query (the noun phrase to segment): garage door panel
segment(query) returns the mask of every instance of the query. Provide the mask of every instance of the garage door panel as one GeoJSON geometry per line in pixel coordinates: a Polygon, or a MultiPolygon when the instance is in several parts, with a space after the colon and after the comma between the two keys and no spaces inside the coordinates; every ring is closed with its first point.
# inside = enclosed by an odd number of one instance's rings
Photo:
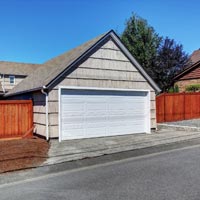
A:
{"type": "MultiPolygon", "coordinates": [[[[64,124],[63,126],[63,130],[69,132],[75,130],[79,130],[79,129],[83,131],[84,130],[84,126],[80,124],[64,124]]],[[[78,135],[78,132],[77,133],[78,135]]]]}
{"type": "Polygon", "coordinates": [[[94,103],[90,104],[88,102],[85,106],[85,107],[88,111],[93,110],[97,111],[99,110],[103,111],[102,110],[104,111],[107,110],[107,107],[105,103],[94,103]]]}
{"type": "Polygon", "coordinates": [[[74,90],[62,89],[61,92],[60,110],[61,120],[61,140],[70,139],[74,139],[96,137],[116,135],[120,135],[145,132],[146,113],[147,92],[123,91],[116,91],[78,90],[74,90]]]}
{"type": "Polygon", "coordinates": [[[107,123],[105,122],[99,122],[97,123],[85,123],[85,129],[92,128],[101,128],[99,127],[103,128],[106,128],[107,127],[107,123]]]}
{"type": "Polygon", "coordinates": [[[62,105],[62,110],[65,111],[84,111],[85,109],[83,108],[85,108],[83,103],[78,104],[74,103],[67,103],[69,104],[65,103],[62,105]]]}
{"type": "Polygon", "coordinates": [[[68,111],[62,110],[62,118],[65,118],[67,116],[73,117],[76,116],[83,116],[85,112],[83,111],[68,111]]]}

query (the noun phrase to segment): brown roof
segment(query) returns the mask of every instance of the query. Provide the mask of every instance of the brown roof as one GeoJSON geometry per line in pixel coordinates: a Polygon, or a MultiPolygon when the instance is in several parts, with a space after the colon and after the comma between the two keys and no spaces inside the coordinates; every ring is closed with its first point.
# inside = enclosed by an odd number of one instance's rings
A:
{"type": "Polygon", "coordinates": [[[200,78],[200,59],[199,61],[195,63],[188,68],[187,68],[182,72],[177,75],[174,79],[175,81],[180,80],[195,79],[200,78]]]}
{"type": "Polygon", "coordinates": [[[186,74],[180,78],[180,80],[195,79],[200,78],[200,66],[198,67],[186,74]]]}
{"type": "Polygon", "coordinates": [[[178,80],[195,79],[200,78],[200,71],[199,66],[200,62],[199,64],[200,58],[200,49],[196,50],[191,54],[189,58],[188,65],[190,67],[188,67],[181,72],[176,76],[175,76],[174,80],[178,80]]]}
{"type": "Polygon", "coordinates": [[[40,65],[38,64],[21,63],[16,62],[12,62],[0,61],[0,74],[21,75],[27,76],[28,75],[33,72],[33,70],[37,69],[40,65]]]}
{"type": "Polygon", "coordinates": [[[190,59],[192,63],[193,64],[199,61],[200,59],[200,49],[199,49],[197,50],[196,50],[191,54],[190,59]]]}

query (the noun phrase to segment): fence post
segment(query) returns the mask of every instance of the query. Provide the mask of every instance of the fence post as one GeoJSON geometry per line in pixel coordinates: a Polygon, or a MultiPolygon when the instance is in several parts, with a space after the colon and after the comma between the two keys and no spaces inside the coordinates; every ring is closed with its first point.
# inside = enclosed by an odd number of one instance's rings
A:
{"type": "Polygon", "coordinates": [[[167,93],[164,93],[164,114],[163,112],[164,116],[164,123],[166,119],[165,114],[165,109],[166,111],[165,106],[165,94],[167,93]]]}
{"type": "Polygon", "coordinates": [[[185,91],[183,94],[183,100],[184,98],[183,105],[183,119],[184,121],[186,117],[185,116],[185,105],[186,107],[185,102],[185,91]]]}

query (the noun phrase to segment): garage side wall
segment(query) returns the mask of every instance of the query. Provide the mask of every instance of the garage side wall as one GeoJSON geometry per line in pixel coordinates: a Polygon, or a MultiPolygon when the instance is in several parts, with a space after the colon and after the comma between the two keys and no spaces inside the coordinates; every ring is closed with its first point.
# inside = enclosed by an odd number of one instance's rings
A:
{"type": "Polygon", "coordinates": [[[155,96],[155,92],[154,90],[145,79],[132,64],[112,40],[110,40],[93,54],[76,69],[70,75],[62,77],[57,84],[49,93],[49,109],[50,107],[49,116],[49,127],[50,137],[58,137],[59,128],[58,127],[58,90],[59,86],[70,86],[91,87],[110,88],[133,89],[139,89],[143,90],[146,89],[151,91],[151,128],[156,128],[155,96]]]}

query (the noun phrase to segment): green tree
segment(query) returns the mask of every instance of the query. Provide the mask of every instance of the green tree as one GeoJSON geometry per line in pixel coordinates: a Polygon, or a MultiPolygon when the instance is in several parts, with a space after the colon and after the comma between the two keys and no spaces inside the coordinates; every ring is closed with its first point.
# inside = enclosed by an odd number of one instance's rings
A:
{"type": "Polygon", "coordinates": [[[121,40],[131,53],[143,67],[147,72],[155,81],[159,85],[161,89],[166,90],[170,87],[172,83],[173,77],[185,67],[188,62],[188,55],[183,51],[183,47],[181,44],[177,44],[173,39],[169,39],[168,37],[164,38],[160,36],[155,32],[154,28],[149,25],[146,20],[134,14],[130,18],[126,23],[125,29],[121,35],[121,40]]]}
{"type": "Polygon", "coordinates": [[[134,14],[130,17],[130,19],[126,22],[126,26],[121,36],[121,39],[124,44],[128,49],[130,52],[144,68],[145,68],[149,75],[154,75],[153,66],[154,61],[157,55],[157,51],[161,42],[162,38],[156,33],[153,27],[149,26],[146,20],[134,14]]]}

